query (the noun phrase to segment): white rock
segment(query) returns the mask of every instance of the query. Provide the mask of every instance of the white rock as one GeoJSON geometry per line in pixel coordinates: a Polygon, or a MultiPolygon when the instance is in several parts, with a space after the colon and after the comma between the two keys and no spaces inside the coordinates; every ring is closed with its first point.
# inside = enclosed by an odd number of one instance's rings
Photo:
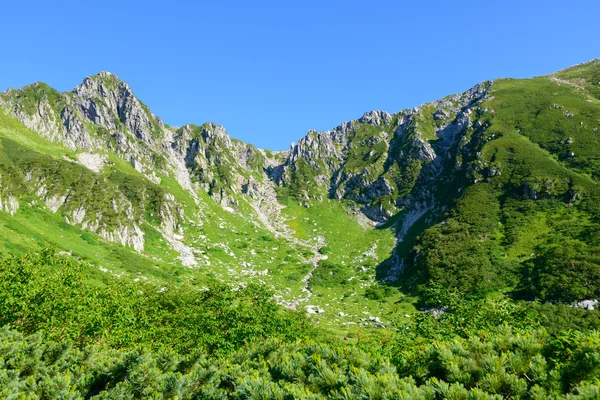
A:
{"type": "Polygon", "coordinates": [[[106,163],[107,156],[98,154],[88,153],[78,153],[77,156],[77,160],[79,164],[97,173],[100,172],[106,163]]]}
{"type": "Polygon", "coordinates": [[[575,307],[582,308],[588,310],[594,310],[595,308],[600,302],[600,301],[595,299],[593,300],[585,300],[577,302],[572,305],[575,307]]]}

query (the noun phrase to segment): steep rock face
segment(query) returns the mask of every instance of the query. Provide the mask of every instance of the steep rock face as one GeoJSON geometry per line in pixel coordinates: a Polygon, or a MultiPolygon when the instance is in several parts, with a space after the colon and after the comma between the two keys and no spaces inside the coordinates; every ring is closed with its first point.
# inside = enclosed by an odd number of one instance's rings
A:
{"type": "Polygon", "coordinates": [[[114,131],[118,131],[120,123],[124,125],[125,131],[132,134],[136,138],[150,145],[154,144],[152,132],[159,137],[164,126],[161,120],[152,114],[134,95],[129,86],[110,73],[102,72],[94,77],[86,78],[83,83],[73,90],[73,101],[82,116],[90,123],[114,131]]]}
{"type": "Polygon", "coordinates": [[[244,182],[252,175],[261,182],[267,179],[264,170],[267,166],[263,152],[251,145],[231,139],[223,127],[212,123],[207,123],[201,126],[186,125],[176,131],[171,146],[178,156],[182,158],[193,182],[199,187],[207,192],[218,202],[225,207],[237,207],[237,202],[232,195],[241,193],[244,182]]]}
{"type": "MultiPolygon", "coordinates": [[[[81,153],[77,154],[78,162],[94,172],[101,173],[107,164],[107,154],[112,152],[125,161],[152,183],[160,184],[159,174],[171,176],[197,200],[197,190],[204,190],[225,208],[237,207],[236,195],[242,195],[242,186],[252,175],[262,190],[274,190],[270,185],[264,186],[267,178],[263,170],[268,165],[264,153],[253,146],[231,139],[222,127],[209,123],[202,126],[187,125],[178,129],[168,127],[137,99],[129,86],[110,73],[102,72],[86,79],[71,92],[60,93],[41,83],[31,85],[20,90],[10,90],[0,96],[0,108],[7,114],[41,136],[81,153]]],[[[132,246],[140,252],[143,248],[143,235],[139,227],[144,218],[119,229],[109,230],[102,228],[102,223],[83,221],[83,216],[89,217],[98,211],[87,208],[83,203],[69,221],[96,232],[109,240],[132,246]]],[[[68,188],[65,193],[47,193],[41,184],[33,188],[52,211],[56,211],[69,201],[68,188]]],[[[15,196],[8,196],[3,202],[3,208],[14,212],[18,204],[15,196]]],[[[171,240],[173,228],[164,228],[163,233],[171,240]]],[[[131,220],[124,215],[122,220],[131,220]]],[[[171,223],[164,222],[165,227],[171,223]]]]}
{"type": "MultiPolygon", "coordinates": [[[[468,129],[472,128],[470,114],[484,99],[490,83],[485,83],[459,95],[452,96],[411,110],[405,110],[393,115],[380,111],[367,112],[360,118],[341,125],[331,131],[321,132],[311,132],[292,147],[289,158],[283,167],[283,172],[274,178],[278,184],[290,187],[301,201],[308,202],[312,199],[320,200],[325,196],[336,199],[346,199],[357,203],[363,213],[373,220],[384,222],[394,214],[419,203],[430,203],[434,201],[426,190],[421,192],[417,186],[425,187],[441,173],[443,164],[452,160],[456,162],[458,142],[467,140],[468,129]]],[[[435,204],[427,204],[425,208],[431,208],[435,204]]]]}

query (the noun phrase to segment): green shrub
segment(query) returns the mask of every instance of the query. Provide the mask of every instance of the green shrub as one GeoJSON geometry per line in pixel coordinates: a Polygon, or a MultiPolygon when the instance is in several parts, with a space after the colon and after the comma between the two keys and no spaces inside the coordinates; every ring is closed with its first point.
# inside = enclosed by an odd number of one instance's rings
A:
{"type": "Polygon", "coordinates": [[[325,287],[330,287],[343,285],[347,284],[350,275],[346,267],[331,262],[327,260],[320,260],[317,267],[314,271],[312,276],[310,279],[310,285],[325,287]]]}
{"type": "Polygon", "coordinates": [[[0,325],[10,325],[26,333],[42,332],[51,339],[66,340],[83,345],[90,343],[103,343],[115,346],[141,345],[146,344],[155,348],[168,347],[184,352],[197,347],[203,347],[212,352],[229,352],[249,342],[270,337],[294,338],[307,334],[309,327],[301,315],[281,308],[272,300],[272,294],[262,286],[250,284],[245,289],[233,290],[228,286],[216,282],[207,290],[200,290],[190,286],[173,287],[169,286],[161,287],[151,284],[108,277],[101,288],[87,281],[86,266],[67,258],[59,257],[47,250],[39,254],[28,254],[0,259],[0,325]]]}
{"type": "Polygon", "coordinates": [[[517,289],[517,293],[527,298],[539,298],[543,300],[557,300],[565,302],[570,302],[578,300],[598,298],[600,294],[600,249],[596,247],[590,248],[581,242],[572,240],[568,241],[563,240],[559,243],[541,247],[535,257],[524,265],[523,276],[517,289]]]}
{"type": "Polygon", "coordinates": [[[365,292],[365,297],[371,300],[382,300],[392,295],[397,291],[392,287],[385,285],[378,285],[376,286],[372,286],[367,288],[365,292]]]}
{"type": "Polygon", "coordinates": [[[320,248],[319,247],[318,251],[320,254],[325,255],[331,254],[332,251],[330,247],[328,246],[324,246],[320,248]]]}

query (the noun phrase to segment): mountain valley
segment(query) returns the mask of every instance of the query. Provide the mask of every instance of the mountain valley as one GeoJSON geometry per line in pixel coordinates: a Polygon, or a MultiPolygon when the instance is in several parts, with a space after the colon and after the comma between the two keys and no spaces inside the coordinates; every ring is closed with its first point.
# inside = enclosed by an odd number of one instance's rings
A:
{"type": "Polygon", "coordinates": [[[286,151],[270,151],[236,140],[217,124],[169,126],[136,97],[128,84],[106,71],[87,78],[72,91],[60,93],[42,82],[0,93],[0,397],[10,399],[168,398],[247,399],[599,399],[600,391],[600,58],[542,77],[485,81],[462,93],[394,113],[374,110],[325,132],[310,131],[286,151]]]}
{"type": "Polygon", "coordinates": [[[495,292],[517,293],[520,297],[567,301],[595,299],[600,291],[596,234],[600,170],[600,61],[594,61],[547,76],[522,80],[506,79],[484,82],[463,93],[392,114],[375,110],[326,132],[311,131],[288,151],[267,151],[230,138],[224,128],[214,123],[169,127],[136,97],[128,85],[106,71],[88,78],[71,92],[59,93],[42,82],[0,94],[0,209],[0,245],[4,252],[19,253],[50,247],[90,264],[92,280],[103,274],[170,285],[189,283],[201,287],[214,279],[236,286],[258,281],[272,289],[278,302],[292,309],[303,309],[337,330],[360,326],[385,326],[396,316],[414,313],[416,296],[426,300],[431,284],[452,287],[466,295],[480,296],[495,292]],[[581,258],[567,279],[592,281],[569,291],[547,264],[550,256],[562,261],[573,250],[581,258]],[[543,279],[553,281],[553,288],[543,287],[543,279]]]}

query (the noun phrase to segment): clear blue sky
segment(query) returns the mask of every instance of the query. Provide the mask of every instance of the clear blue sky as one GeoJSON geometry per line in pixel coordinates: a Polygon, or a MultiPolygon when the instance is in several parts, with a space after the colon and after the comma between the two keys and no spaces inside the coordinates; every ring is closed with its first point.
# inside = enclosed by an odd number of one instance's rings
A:
{"type": "Polygon", "coordinates": [[[326,130],[375,108],[394,112],[467,89],[481,80],[502,77],[528,77],[547,73],[600,56],[600,1],[326,1],[126,1],[37,1],[4,2],[0,5],[2,48],[0,63],[0,91],[42,81],[62,91],[70,90],[87,76],[106,69],[129,83],[138,97],[171,126],[212,121],[223,125],[233,137],[270,149],[285,149],[311,129],[326,130]]]}

